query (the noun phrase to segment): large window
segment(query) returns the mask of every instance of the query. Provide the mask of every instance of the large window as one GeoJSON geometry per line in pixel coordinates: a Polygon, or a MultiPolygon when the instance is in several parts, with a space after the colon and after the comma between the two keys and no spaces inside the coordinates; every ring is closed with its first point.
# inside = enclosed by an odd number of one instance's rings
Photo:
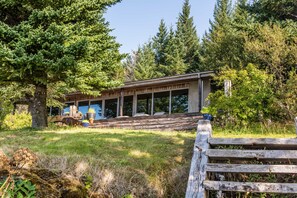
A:
{"type": "Polygon", "coordinates": [[[142,113],[149,114],[150,116],[151,112],[152,96],[152,94],[151,93],[149,94],[145,94],[137,95],[137,113],[142,113]]]}
{"type": "Polygon", "coordinates": [[[168,91],[169,92],[164,92],[154,93],[154,113],[159,112],[163,112],[168,114],[169,112],[169,104],[170,92],[168,91]]]}
{"type": "Polygon", "coordinates": [[[47,110],[49,116],[55,116],[60,115],[60,108],[58,107],[48,107],[47,110]]]}
{"type": "Polygon", "coordinates": [[[178,90],[172,91],[171,108],[171,113],[184,113],[188,112],[188,90],[186,89],[184,90],[178,90]]]}
{"type": "Polygon", "coordinates": [[[70,113],[70,106],[74,105],[74,102],[69,102],[71,103],[65,103],[62,114],[69,113],[70,113]]]}
{"type": "Polygon", "coordinates": [[[110,100],[105,100],[105,117],[108,118],[113,118],[117,117],[117,101],[119,100],[115,99],[108,99],[110,100]]]}
{"type": "Polygon", "coordinates": [[[133,96],[125,96],[124,98],[123,111],[123,115],[126,116],[132,116],[133,102],[133,96]]]}
{"type": "Polygon", "coordinates": [[[79,102],[78,103],[78,111],[82,113],[85,119],[86,115],[87,111],[88,113],[89,105],[89,101],[81,101],[79,102]]]}
{"type": "Polygon", "coordinates": [[[102,119],[102,101],[91,101],[90,104],[90,108],[93,108],[94,109],[96,114],[95,119],[96,120],[102,119]]]}

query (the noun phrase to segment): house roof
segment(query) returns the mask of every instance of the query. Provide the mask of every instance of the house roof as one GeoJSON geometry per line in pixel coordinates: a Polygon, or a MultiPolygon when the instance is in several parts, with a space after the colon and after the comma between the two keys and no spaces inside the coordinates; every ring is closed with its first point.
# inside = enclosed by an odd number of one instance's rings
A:
{"type": "MultiPolygon", "coordinates": [[[[214,72],[212,71],[206,71],[204,72],[194,73],[178,75],[166,77],[157,78],[145,80],[132,81],[124,82],[124,85],[117,88],[106,90],[104,91],[113,91],[121,89],[129,88],[133,88],[149,86],[153,86],[161,84],[165,84],[179,82],[189,81],[193,80],[197,80],[200,78],[204,78],[211,77],[214,72]]],[[[81,92],[75,92],[67,94],[68,96],[72,95],[81,94],[81,92]]]]}
{"type": "Polygon", "coordinates": [[[169,83],[181,81],[195,80],[201,78],[210,77],[210,76],[215,73],[212,71],[208,71],[204,72],[194,73],[189,74],[185,74],[172,76],[166,77],[157,78],[145,80],[133,81],[125,82],[123,86],[119,88],[127,88],[138,87],[154,85],[166,83],[169,83]]]}

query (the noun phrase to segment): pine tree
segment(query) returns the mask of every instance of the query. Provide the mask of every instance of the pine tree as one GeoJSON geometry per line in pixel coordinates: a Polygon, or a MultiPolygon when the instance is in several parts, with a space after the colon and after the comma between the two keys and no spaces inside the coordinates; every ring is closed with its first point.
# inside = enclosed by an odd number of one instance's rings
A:
{"type": "Polygon", "coordinates": [[[255,16],[257,20],[257,21],[262,22],[271,20],[274,21],[283,21],[290,20],[297,21],[297,1],[295,0],[254,0],[248,7],[249,12],[255,16]]]}
{"type": "Polygon", "coordinates": [[[163,19],[162,19],[159,26],[158,33],[153,38],[153,47],[155,51],[156,60],[156,64],[159,65],[164,65],[166,64],[165,59],[165,50],[167,46],[168,42],[168,37],[167,39],[168,34],[166,25],[163,19]]]}
{"type": "Polygon", "coordinates": [[[210,70],[216,70],[226,66],[233,68],[241,66],[241,61],[238,55],[238,48],[237,46],[241,39],[237,37],[237,31],[232,25],[231,11],[232,9],[230,0],[217,0],[214,11],[214,20],[210,22],[210,28],[208,33],[204,36],[203,41],[203,56],[202,61],[205,69],[210,70]]]}
{"type": "Polygon", "coordinates": [[[154,51],[152,47],[152,43],[148,43],[138,48],[137,52],[135,54],[135,59],[134,76],[134,80],[142,80],[154,78],[162,76],[162,74],[158,72],[157,66],[155,60],[155,55],[154,51]]]}
{"type": "Polygon", "coordinates": [[[177,38],[171,26],[168,36],[168,44],[165,50],[165,57],[166,65],[161,66],[160,69],[161,73],[162,73],[166,76],[170,76],[179,74],[183,74],[186,72],[187,66],[184,62],[183,58],[185,53],[184,52],[185,50],[182,44],[180,37],[178,37],[177,38]]]}
{"type": "Polygon", "coordinates": [[[61,84],[85,93],[96,95],[105,89],[117,86],[121,84],[120,76],[121,72],[120,61],[122,57],[119,52],[119,44],[115,42],[114,37],[110,36],[110,30],[103,16],[106,7],[118,2],[117,0],[110,0],[104,3],[100,0],[89,1],[85,0],[61,1],[50,1],[38,0],[32,1],[4,0],[0,0],[0,84],[6,83],[9,84],[13,82],[25,86],[33,86],[35,92],[28,97],[32,118],[32,127],[37,128],[42,128],[47,126],[47,113],[46,108],[48,87],[56,87],[61,84]]]}
{"type": "Polygon", "coordinates": [[[182,11],[179,15],[177,26],[176,36],[181,40],[181,44],[180,48],[184,49],[184,55],[183,57],[184,61],[188,68],[187,67],[187,72],[190,72],[199,71],[199,58],[200,60],[199,52],[200,48],[199,41],[198,35],[197,37],[196,27],[194,26],[193,17],[190,16],[190,11],[191,7],[189,3],[189,0],[185,0],[185,1],[183,5],[182,11]]]}
{"type": "Polygon", "coordinates": [[[214,20],[212,21],[210,21],[210,25],[209,34],[211,34],[222,29],[226,30],[229,26],[231,18],[232,10],[232,4],[231,0],[217,0],[214,10],[214,20]]]}

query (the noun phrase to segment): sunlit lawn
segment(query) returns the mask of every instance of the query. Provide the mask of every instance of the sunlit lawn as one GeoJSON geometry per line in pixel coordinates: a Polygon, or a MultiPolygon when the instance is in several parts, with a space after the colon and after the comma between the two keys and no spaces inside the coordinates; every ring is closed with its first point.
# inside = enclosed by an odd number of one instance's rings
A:
{"type": "MultiPolygon", "coordinates": [[[[37,131],[28,130],[4,131],[0,132],[0,147],[5,151],[10,152],[19,148],[25,147],[29,148],[41,156],[46,156],[46,158],[65,158],[73,164],[82,161],[86,162],[101,169],[107,169],[113,171],[123,172],[128,181],[133,177],[140,178],[137,185],[142,185],[152,186],[157,185],[156,189],[162,191],[158,188],[163,188],[166,183],[162,184],[163,177],[171,171],[181,168],[188,171],[190,160],[192,156],[192,150],[195,137],[195,132],[166,132],[144,131],[138,131],[119,129],[96,129],[74,128],[37,131]]],[[[182,187],[181,192],[185,191],[186,182],[180,181],[184,183],[182,187]]]]}
{"type": "MultiPolygon", "coordinates": [[[[167,132],[130,130],[120,129],[97,129],[75,128],[56,128],[38,131],[27,129],[8,131],[0,131],[0,148],[9,154],[16,149],[26,147],[36,152],[39,156],[47,158],[47,163],[52,159],[58,159],[63,158],[67,159],[67,166],[72,166],[77,163],[82,161],[87,163],[91,166],[95,166],[98,168],[92,170],[94,174],[98,170],[108,170],[119,175],[123,174],[123,177],[128,183],[123,182],[116,185],[122,185],[120,190],[118,186],[116,195],[123,195],[131,192],[132,187],[138,191],[137,187],[144,185],[153,192],[154,196],[158,196],[163,195],[177,197],[184,196],[194,141],[196,135],[195,131],[191,132],[167,132]],[[136,177],[138,181],[134,181],[136,177]]],[[[235,130],[229,129],[213,128],[213,137],[253,137],[292,138],[296,137],[294,125],[270,129],[266,129],[259,127],[244,129],[244,128],[235,130]]],[[[53,168],[51,164],[47,166],[53,168]]],[[[149,191],[144,188],[144,192],[149,191]]]]}
{"type": "Polygon", "coordinates": [[[4,131],[0,133],[0,145],[5,148],[9,147],[15,149],[22,147],[27,147],[38,153],[49,155],[62,156],[80,156],[89,160],[99,161],[114,166],[129,166],[133,168],[139,168],[154,172],[164,168],[168,165],[172,165],[182,163],[182,157],[184,156],[185,148],[191,147],[196,133],[174,132],[133,131],[131,130],[109,129],[93,129],[76,128],[56,131],[49,130],[39,131],[26,130],[16,131],[4,131]]]}

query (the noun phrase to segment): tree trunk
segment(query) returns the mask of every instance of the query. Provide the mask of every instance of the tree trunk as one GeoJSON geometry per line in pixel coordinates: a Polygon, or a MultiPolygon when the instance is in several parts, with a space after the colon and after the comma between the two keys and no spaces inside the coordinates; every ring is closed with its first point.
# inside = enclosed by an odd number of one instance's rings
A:
{"type": "Polygon", "coordinates": [[[45,85],[36,85],[35,88],[35,92],[32,100],[30,106],[30,110],[32,117],[32,128],[44,128],[48,126],[47,115],[46,101],[47,93],[47,86],[45,85]]]}

